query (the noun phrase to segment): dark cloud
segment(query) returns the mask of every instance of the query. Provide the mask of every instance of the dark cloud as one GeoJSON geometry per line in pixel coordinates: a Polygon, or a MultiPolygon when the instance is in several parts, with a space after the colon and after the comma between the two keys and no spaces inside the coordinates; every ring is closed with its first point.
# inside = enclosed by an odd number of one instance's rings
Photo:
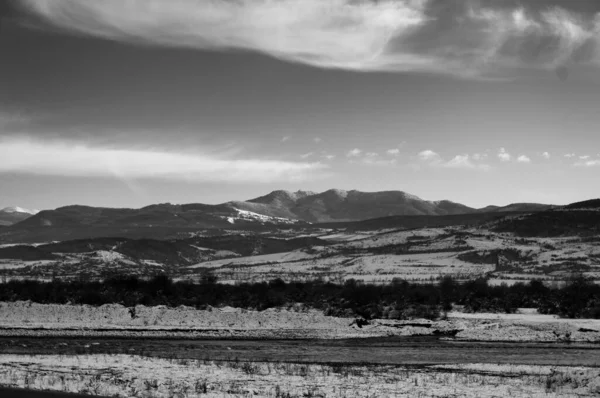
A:
{"type": "Polygon", "coordinates": [[[239,49],[260,52],[285,60],[319,67],[366,71],[419,72],[443,73],[466,77],[479,77],[498,74],[509,75],[512,70],[527,68],[554,70],[576,64],[600,65],[600,1],[584,0],[378,0],[281,0],[277,1],[245,0],[232,1],[162,0],[21,0],[20,4],[32,14],[54,26],[74,32],[115,40],[164,46],[219,50],[239,49]]]}

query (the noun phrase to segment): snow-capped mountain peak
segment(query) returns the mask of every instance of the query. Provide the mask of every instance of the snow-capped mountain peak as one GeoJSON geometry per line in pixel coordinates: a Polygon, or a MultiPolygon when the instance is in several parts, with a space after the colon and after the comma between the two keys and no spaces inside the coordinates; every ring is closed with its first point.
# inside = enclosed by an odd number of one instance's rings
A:
{"type": "Polygon", "coordinates": [[[7,207],[2,209],[1,211],[7,213],[24,213],[34,215],[40,212],[38,211],[40,210],[34,210],[36,209],[31,210],[16,206],[10,206],[12,207],[7,207]]]}

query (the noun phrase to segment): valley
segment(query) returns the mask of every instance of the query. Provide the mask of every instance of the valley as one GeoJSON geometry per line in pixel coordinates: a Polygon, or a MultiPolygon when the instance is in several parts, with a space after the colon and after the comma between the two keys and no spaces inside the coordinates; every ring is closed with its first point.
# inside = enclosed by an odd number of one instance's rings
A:
{"type": "MultiPolygon", "coordinates": [[[[381,215],[338,205],[348,213],[328,213],[327,206],[308,210],[313,193],[276,193],[216,208],[203,205],[158,205],[136,210],[71,207],[41,212],[0,230],[0,337],[0,386],[127,397],[159,397],[240,396],[291,397],[450,396],[493,397],[504,394],[535,397],[594,396],[599,391],[597,354],[600,335],[597,289],[600,278],[600,204],[594,200],[560,207],[527,204],[476,211],[438,202],[426,204],[406,194],[403,210],[377,218],[362,218],[361,214],[381,215]],[[423,211],[412,214],[419,202],[423,211]]],[[[320,197],[347,197],[360,195],[329,190],[320,197]]]]}

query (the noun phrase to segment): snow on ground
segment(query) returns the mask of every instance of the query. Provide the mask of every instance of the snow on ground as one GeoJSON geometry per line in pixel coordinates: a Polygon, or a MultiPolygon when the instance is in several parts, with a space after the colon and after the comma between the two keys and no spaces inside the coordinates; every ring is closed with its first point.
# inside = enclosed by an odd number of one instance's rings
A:
{"type": "Polygon", "coordinates": [[[136,265],[136,262],[133,261],[126,256],[120,253],[113,251],[109,251],[99,250],[94,253],[96,258],[106,263],[114,262],[118,262],[123,263],[129,265],[136,265]]]}
{"type": "Polygon", "coordinates": [[[600,332],[600,319],[577,319],[561,318],[556,315],[539,314],[536,309],[521,309],[516,313],[511,314],[499,313],[476,313],[450,312],[448,314],[448,319],[466,319],[512,321],[535,323],[542,323],[565,324],[571,325],[582,328],[588,328],[596,330],[600,332]]]}
{"type": "Polygon", "coordinates": [[[405,243],[410,239],[421,238],[432,238],[446,233],[446,230],[441,228],[422,228],[424,229],[412,230],[392,231],[388,232],[378,233],[374,235],[353,235],[353,238],[349,244],[347,244],[348,247],[364,249],[405,243]]]}
{"type": "Polygon", "coordinates": [[[154,358],[120,354],[116,355],[79,355],[69,356],[47,355],[0,355],[0,384],[11,387],[85,393],[118,397],[178,397],[182,398],[201,397],[327,397],[331,398],[384,397],[544,397],[594,396],[600,392],[600,371],[594,368],[479,364],[425,366],[418,368],[378,365],[334,365],[222,361],[154,358]]]}
{"type": "MultiPolygon", "coordinates": [[[[600,280],[600,246],[593,240],[574,237],[548,238],[521,238],[505,233],[495,233],[483,228],[446,227],[408,230],[344,231],[337,230],[295,231],[268,232],[266,236],[284,238],[311,235],[330,241],[330,245],[309,247],[290,252],[242,257],[239,253],[225,250],[216,251],[197,246],[199,253],[192,266],[175,267],[148,260],[137,267],[114,251],[80,254],[72,253],[63,255],[59,261],[47,264],[43,262],[0,261],[0,271],[9,277],[50,275],[65,269],[65,275],[74,276],[81,272],[89,272],[90,262],[99,276],[105,263],[107,267],[122,264],[129,272],[144,272],[144,266],[160,267],[175,273],[173,277],[187,277],[206,269],[212,269],[222,281],[262,281],[276,278],[302,280],[318,278],[345,280],[350,277],[376,283],[402,278],[409,280],[433,280],[443,275],[451,275],[461,279],[488,276],[495,284],[542,279],[558,282],[572,275],[574,266],[587,277],[600,280]]],[[[229,231],[230,234],[245,234],[239,231],[229,231]]]]}
{"type": "Polygon", "coordinates": [[[265,223],[288,224],[295,224],[300,222],[297,220],[286,218],[270,216],[265,215],[245,210],[234,208],[234,210],[238,213],[236,217],[224,217],[229,223],[234,224],[238,221],[257,221],[265,223]]]}
{"type": "Polygon", "coordinates": [[[362,233],[350,233],[343,232],[339,233],[335,233],[326,235],[317,236],[322,240],[338,242],[348,242],[365,239],[370,237],[370,234],[362,233]]]}
{"type": "Polygon", "coordinates": [[[0,260],[0,270],[19,269],[29,267],[46,266],[57,263],[55,260],[39,260],[33,261],[11,260],[0,260]]]}
{"type": "Polygon", "coordinates": [[[39,334],[72,330],[94,335],[94,331],[113,331],[125,333],[132,330],[143,336],[144,332],[180,332],[192,335],[200,332],[213,333],[216,337],[224,335],[269,338],[351,338],[383,336],[429,335],[451,331],[457,332],[456,338],[460,340],[487,341],[545,341],[600,342],[600,320],[586,319],[559,319],[552,316],[538,314],[530,310],[514,314],[467,314],[454,311],[448,314],[448,319],[434,322],[422,321],[432,326],[408,328],[402,320],[375,320],[361,328],[357,327],[353,319],[325,316],[321,311],[305,309],[301,306],[295,306],[288,309],[270,309],[263,311],[254,311],[231,308],[199,310],[189,307],[168,308],[164,306],[148,307],[140,305],[128,308],[118,304],[113,304],[96,307],[85,305],[38,304],[29,302],[0,303],[0,335],[39,334]]]}
{"type": "Polygon", "coordinates": [[[280,263],[297,261],[313,257],[314,255],[305,252],[301,250],[297,250],[295,251],[262,255],[250,256],[225,259],[202,262],[188,267],[186,267],[191,269],[196,268],[217,268],[225,266],[231,266],[250,265],[274,263],[280,263]]]}
{"type": "Polygon", "coordinates": [[[163,306],[149,307],[139,305],[132,309],[118,304],[111,304],[98,307],[83,305],[38,304],[29,302],[16,302],[12,303],[2,302],[0,306],[0,327],[36,327],[41,326],[47,328],[144,328],[155,329],[159,328],[218,329],[348,329],[352,319],[327,317],[319,311],[313,310],[302,312],[272,309],[263,311],[250,311],[238,309],[224,309],[199,310],[189,307],[168,308],[163,306]]]}
{"type": "Polygon", "coordinates": [[[535,309],[521,309],[517,314],[476,313],[472,314],[453,311],[448,314],[448,320],[456,325],[462,325],[462,330],[454,337],[461,340],[482,341],[527,341],[550,342],[556,341],[575,342],[600,342],[600,319],[571,319],[559,318],[553,315],[538,314],[535,309]]]}

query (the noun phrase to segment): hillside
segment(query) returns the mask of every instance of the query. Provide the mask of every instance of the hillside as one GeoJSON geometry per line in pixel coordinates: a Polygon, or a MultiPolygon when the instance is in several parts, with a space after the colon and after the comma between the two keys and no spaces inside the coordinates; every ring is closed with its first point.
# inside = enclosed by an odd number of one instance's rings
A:
{"type": "Polygon", "coordinates": [[[7,207],[0,210],[0,225],[6,226],[7,225],[11,225],[17,223],[26,219],[37,213],[37,211],[33,210],[24,209],[20,207],[7,207]]]}
{"type": "Polygon", "coordinates": [[[212,229],[263,230],[271,228],[290,227],[294,228],[305,226],[309,223],[330,223],[371,221],[368,228],[378,226],[410,228],[477,223],[498,217],[485,214],[501,215],[507,212],[542,211],[552,206],[523,203],[503,207],[489,206],[483,209],[476,209],[447,200],[428,201],[402,191],[364,192],[353,190],[349,191],[331,189],[320,193],[305,191],[292,192],[280,190],[246,201],[235,201],[214,205],[197,203],[180,205],[166,203],[147,206],[139,209],[123,208],[108,208],[73,205],[42,211],[34,215],[28,214],[18,222],[6,222],[7,227],[0,232],[0,242],[42,242],[116,236],[131,238],[169,239],[196,231],[212,229]]]}
{"type": "Polygon", "coordinates": [[[488,206],[484,208],[478,210],[478,212],[483,213],[495,212],[499,213],[510,212],[536,212],[548,210],[557,207],[552,205],[533,203],[515,203],[504,206],[488,206]]]}
{"type": "Polygon", "coordinates": [[[500,220],[496,225],[492,226],[492,230],[499,232],[509,232],[520,236],[537,237],[583,236],[592,236],[600,233],[600,208],[580,207],[583,205],[577,204],[564,207],[535,213],[526,214],[516,217],[508,217],[500,220]]]}
{"type": "Polygon", "coordinates": [[[428,215],[438,215],[461,214],[475,212],[473,208],[449,201],[427,201],[402,191],[363,192],[354,190],[348,191],[332,189],[321,193],[317,193],[302,191],[295,192],[281,191],[275,191],[267,195],[244,202],[231,202],[237,207],[274,216],[294,218],[310,222],[332,222],[355,221],[391,216],[428,215]]]}
{"type": "Polygon", "coordinates": [[[291,218],[302,220],[313,223],[348,222],[398,216],[445,216],[480,213],[532,212],[550,209],[552,205],[532,203],[518,203],[505,206],[488,206],[481,209],[477,209],[458,203],[447,200],[428,201],[402,191],[363,192],[355,190],[347,191],[336,189],[331,189],[321,193],[306,191],[289,192],[280,190],[271,192],[267,195],[245,201],[228,202],[233,206],[242,209],[272,216],[291,218]]]}

